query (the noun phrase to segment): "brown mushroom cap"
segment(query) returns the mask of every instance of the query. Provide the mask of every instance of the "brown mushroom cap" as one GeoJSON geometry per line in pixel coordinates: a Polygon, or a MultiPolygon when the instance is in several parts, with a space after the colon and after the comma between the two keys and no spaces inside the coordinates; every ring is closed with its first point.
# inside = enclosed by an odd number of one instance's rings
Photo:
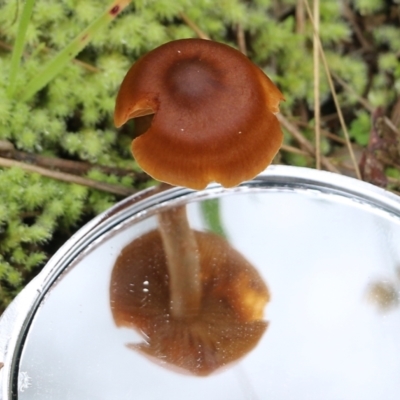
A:
{"type": "Polygon", "coordinates": [[[138,238],[123,249],[115,264],[111,277],[110,296],[111,309],[116,325],[133,328],[143,335],[144,342],[128,346],[141,352],[162,365],[173,367],[199,375],[206,375],[242,357],[255,347],[267,328],[267,323],[263,319],[264,308],[269,299],[268,289],[255,268],[239,253],[230,246],[226,240],[214,234],[194,231],[198,247],[201,268],[202,300],[200,312],[193,318],[175,319],[171,316],[169,308],[170,300],[167,264],[161,236],[157,229],[138,238]]]}
{"type": "Polygon", "coordinates": [[[114,120],[117,127],[123,125],[127,120],[149,114],[155,114],[149,129],[133,141],[132,152],[139,165],[155,179],[176,185],[199,189],[214,181],[226,187],[231,187],[252,178],[268,166],[279,149],[282,141],[282,135],[279,123],[275,115],[283,95],[266,75],[240,52],[224,44],[200,39],[184,39],[167,43],[146,54],[133,65],[123,80],[116,101],[114,120]]]}

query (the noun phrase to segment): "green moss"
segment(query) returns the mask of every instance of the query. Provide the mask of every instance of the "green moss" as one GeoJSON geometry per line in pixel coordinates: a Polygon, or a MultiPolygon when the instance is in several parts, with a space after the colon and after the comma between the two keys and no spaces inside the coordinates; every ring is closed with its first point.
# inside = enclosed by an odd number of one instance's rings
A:
{"type": "Polygon", "coordinates": [[[383,9],[385,5],[385,1],[383,0],[353,0],[354,6],[358,9],[360,13],[364,15],[371,14],[377,11],[379,11],[383,9]]]}
{"type": "Polygon", "coordinates": [[[368,145],[371,127],[371,116],[367,112],[363,111],[359,111],[357,114],[357,118],[351,123],[349,133],[350,137],[354,139],[359,145],[364,146],[368,145]]]}
{"type": "Polygon", "coordinates": [[[395,179],[400,180],[400,173],[399,169],[391,167],[385,169],[385,173],[387,177],[390,177],[395,179]]]}

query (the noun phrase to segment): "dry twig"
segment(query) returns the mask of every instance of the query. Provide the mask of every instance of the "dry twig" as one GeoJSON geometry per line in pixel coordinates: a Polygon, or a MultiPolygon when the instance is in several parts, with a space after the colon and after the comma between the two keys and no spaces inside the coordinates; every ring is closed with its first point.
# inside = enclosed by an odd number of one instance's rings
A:
{"type": "MultiPolygon", "coordinates": [[[[354,96],[355,96],[358,102],[367,110],[372,114],[375,110],[374,106],[366,99],[361,96],[349,85],[335,73],[336,72],[331,71],[331,74],[334,78],[343,88],[354,96]]],[[[383,118],[386,125],[394,132],[398,135],[400,136],[400,131],[387,116],[384,116],[383,118]]]]}
{"type": "MultiPolygon", "coordinates": [[[[299,143],[310,155],[315,156],[315,150],[311,143],[305,138],[295,125],[290,122],[281,114],[277,114],[277,117],[280,122],[287,130],[299,143]]],[[[339,173],[341,172],[325,157],[321,156],[321,164],[328,170],[332,172],[339,173]]]]}
{"type": "Polygon", "coordinates": [[[6,140],[0,140],[0,152],[7,152],[14,151],[14,145],[10,142],[6,140]]]}
{"type": "Polygon", "coordinates": [[[239,22],[237,25],[237,40],[239,49],[243,54],[247,56],[247,49],[246,44],[244,31],[243,27],[239,22]]]}
{"type": "Polygon", "coordinates": [[[305,15],[304,4],[303,0],[298,0],[296,4],[295,16],[296,20],[296,33],[301,34],[305,33],[305,15]]]}
{"type": "MultiPolygon", "coordinates": [[[[321,128],[321,135],[322,135],[338,143],[346,145],[346,141],[344,139],[333,133],[321,128]]],[[[296,126],[297,125],[310,129],[310,127],[308,123],[300,120],[298,121],[296,121],[296,126]]]]}
{"type": "Polygon", "coordinates": [[[7,142],[3,145],[1,140],[0,142],[0,156],[29,164],[33,164],[37,166],[52,169],[56,169],[62,172],[78,175],[83,175],[93,169],[96,169],[107,174],[111,174],[119,176],[130,176],[134,178],[136,182],[144,182],[148,180],[149,176],[143,172],[137,172],[129,169],[92,164],[87,162],[62,159],[61,158],[44,156],[15,150],[11,142],[7,142]]]}
{"type": "Polygon", "coordinates": [[[293,146],[282,144],[280,150],[283,151],[291,153],[305,156],[309,156],[309,153],[298,148],[293,146]]]}
{"type": "Polygon", "coordinates": [[[321,113],[320,106],[320,85],[319,62],[319,44],[318,46],[319,34],[320,17],[319,8],[319,0],[313,0],[313,8],[315,27],[313,38],[313,66],[314,88],[314,113],[315,135],[315,143],[316,151],[315,155],[316,161],[316,168],[321,169],[320,151],[321,143],[320,118],[321,113]]]}
{"type": "Polygon", "coordinates": [[[343,12],[344,17],[350,22],[353,28],[354,33],[362,47],[364,51],[371,51],[372,49],[372,45],[368,42],[364,36],[363,32],[357,21],[356,17],[349,4],[348,0],[342,2],[343,12]]]}
{"type": "Polygon", "coordinates": [[[186,14],[182,12],[180,15],[181,18],[185,23],[187,25],[195,32],[200,39],[210,40],[210,39],[207,34],[202,31],[186,14]]]}
{"type": "Polygon", "coordinates": [[[95,180],[74,175],[61,172],[55,171],[40,167],[0,157],[0,167],[18,167],[26,171],[40,174],[40,175],[51,178],[66,182],[73,183],[80,185],[89,187],[93,189],[104,191],[113,194],[123,196],[128,196],[136,192],[133,189],[118,185],[100,182],[95,180]]]}
{"type": "MultiPolygon", "coordinates": [[[[334,102],[337,110],[340,123],[345,137],[351,160],[352,160],[356,173],[357,178],[361,180],[362,179],[359,167],[356,160],[355,155],[352,148],[347,128],[340,106],[334,85],[332,79],[330,71],[321,42],[319,36],[317,39],[318,45],[325,70],[328,81],[334,102]]],[[[308,2],[308,0],[304,0],[308,16],[312,24],[315,33],[315,24],[308,2]]]]}

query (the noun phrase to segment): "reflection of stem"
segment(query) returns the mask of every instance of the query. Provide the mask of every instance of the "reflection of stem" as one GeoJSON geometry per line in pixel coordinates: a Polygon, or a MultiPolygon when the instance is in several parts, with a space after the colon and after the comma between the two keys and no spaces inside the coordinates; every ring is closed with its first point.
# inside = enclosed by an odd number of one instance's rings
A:
{"type": "Polygon", "coordinates": [[[158,215],[159,229],[161,235],[166,256],[169,274],[170,296],[170,310],[173,317],[177,318],[192,317],[197,315],[200,309],[201,297],[200,264],[197,244],[195,238],[194,233],[190,228],[187,217],[185,206],[181,206],[163,212],[158,215]]]}

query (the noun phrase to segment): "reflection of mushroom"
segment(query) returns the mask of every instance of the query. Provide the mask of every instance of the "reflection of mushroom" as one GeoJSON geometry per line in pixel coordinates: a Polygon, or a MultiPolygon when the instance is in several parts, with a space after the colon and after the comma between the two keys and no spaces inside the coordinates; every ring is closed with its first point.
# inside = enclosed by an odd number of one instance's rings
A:
{"type": "Polygon", "coordinates": [[[147,119],[147,129],[141,129],[143,133],[133,141],[132,148],[133,154],[140,166],[154,178],[171,184],[201,189],[214,180],[229,188],[253,177],[269,165],[281,145],[282,135],[278,121],[275,115],[283,95],[263,72],[238,51],[226,45],[202,39],[182,39],[165,44],[145,55],[131,67],[124,79],[117,97],[114,118],[116,126],[122,126],[128,119],[154,114],[154,118],[147,119]]]}
{"type": "Polygon", "coordinates": [[[240,358],[255,347],[267,327],[267,323],[262,320],[264,306],[269,300],[269,292],[255,268],[240,254],[229,245],[226,240],[214,234],[195,231],[191,231],[195,239],[200,266],[201,304],[197,314],[184,318],[174,318],[170,309],[170,277],[167,257],[162,236],[158,230],[153,230],[135,240],[124,248],[117,260],[112,273],[110,293],[110,299],[113,316],[117,325],[134,328],[143,335],[146,342],[129,346],[140,351],[161,364],[168,364],[198,375],[207,375],[220,367],[240,358]]]}

